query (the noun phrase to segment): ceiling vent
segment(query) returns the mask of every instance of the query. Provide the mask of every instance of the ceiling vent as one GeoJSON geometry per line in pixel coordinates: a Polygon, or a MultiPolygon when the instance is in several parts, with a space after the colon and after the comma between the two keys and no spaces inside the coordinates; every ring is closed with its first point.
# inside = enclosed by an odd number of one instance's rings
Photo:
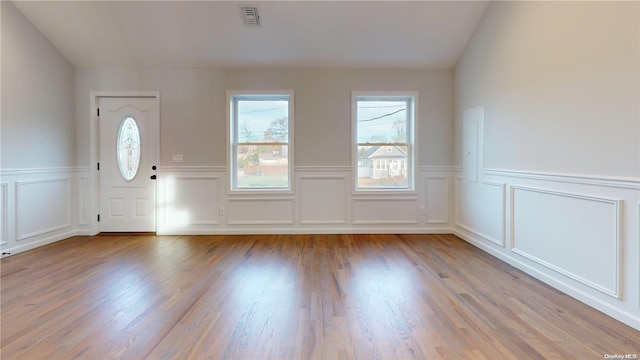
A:
{"type": "Polygon", "coordinates": [[[244,25],[248,27],[257,27],[261,25],[260,23],[260,19],[258,13],[257,7],[243,6],[241,8],[242,16],[244,21],[244,25]]]}

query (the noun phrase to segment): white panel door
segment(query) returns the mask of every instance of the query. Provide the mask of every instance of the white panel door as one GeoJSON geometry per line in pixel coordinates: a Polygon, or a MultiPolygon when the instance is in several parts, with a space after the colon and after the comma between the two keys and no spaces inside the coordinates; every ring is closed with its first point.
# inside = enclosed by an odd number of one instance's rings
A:
{"type": "Polygon", "coordinates": [[[100,130],[100,163],[99,167],[100,187],[100,232],[156,232],[156,168],[158,153],[158,107],[156,98],[100,98],[98,102],[100,130]]]}

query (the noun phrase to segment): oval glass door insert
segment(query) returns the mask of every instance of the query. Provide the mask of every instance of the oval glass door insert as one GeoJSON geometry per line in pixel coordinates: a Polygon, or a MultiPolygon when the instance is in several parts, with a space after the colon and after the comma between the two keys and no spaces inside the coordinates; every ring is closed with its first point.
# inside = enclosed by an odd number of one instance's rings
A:
{"type": "Polygon", "coordinates": [[[117,156],[119,168],[122,176],[126,181],[130,181],[135,178],[139,168],[141,148],[140,147],[140,133],[136,121],[131,117],[127,117],[121,122],[117,137],[117,156]]]}

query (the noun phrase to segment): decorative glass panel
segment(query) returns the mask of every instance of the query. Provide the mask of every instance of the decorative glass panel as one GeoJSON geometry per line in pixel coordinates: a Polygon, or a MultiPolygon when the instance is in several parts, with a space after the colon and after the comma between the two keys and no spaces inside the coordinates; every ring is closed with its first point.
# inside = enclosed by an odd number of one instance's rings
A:
{"type": "Polygon", "coordinates": [[[117,156],[119,168],[122,176],[125,180],[130,181],[136,176],[140,162],[140,133],[136,121],[131,117],[125,117],[122,122],[119,129],[117,139],[117,156]]]}

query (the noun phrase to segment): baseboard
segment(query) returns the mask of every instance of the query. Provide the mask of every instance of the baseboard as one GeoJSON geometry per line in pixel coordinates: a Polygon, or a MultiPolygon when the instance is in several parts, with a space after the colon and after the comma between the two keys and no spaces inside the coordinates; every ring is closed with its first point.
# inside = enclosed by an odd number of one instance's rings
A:
{"type": "Polygon", "coordinates": [[[390,229],[368,227],[332,228],[317,228],[307,227],[285,228],[253,228],[246,227],[235,229],[231,228],[192,230],[182,229],[160,231],[157,235],[240,235],[283,234],[292,235],[301,234],[452,234],[452,228],[388,228],[390,229]]]}
{"type": "Polygon", "coordinates": [[[71,230],[53,235],[23,244],[18,244],[15,246],[10,248],[2,249],[2,258],[9,256],[14,255],[46,245],[59,241],[67,239],[76,236],[83,236],[90,235],[88,230],[71,230]]]}

